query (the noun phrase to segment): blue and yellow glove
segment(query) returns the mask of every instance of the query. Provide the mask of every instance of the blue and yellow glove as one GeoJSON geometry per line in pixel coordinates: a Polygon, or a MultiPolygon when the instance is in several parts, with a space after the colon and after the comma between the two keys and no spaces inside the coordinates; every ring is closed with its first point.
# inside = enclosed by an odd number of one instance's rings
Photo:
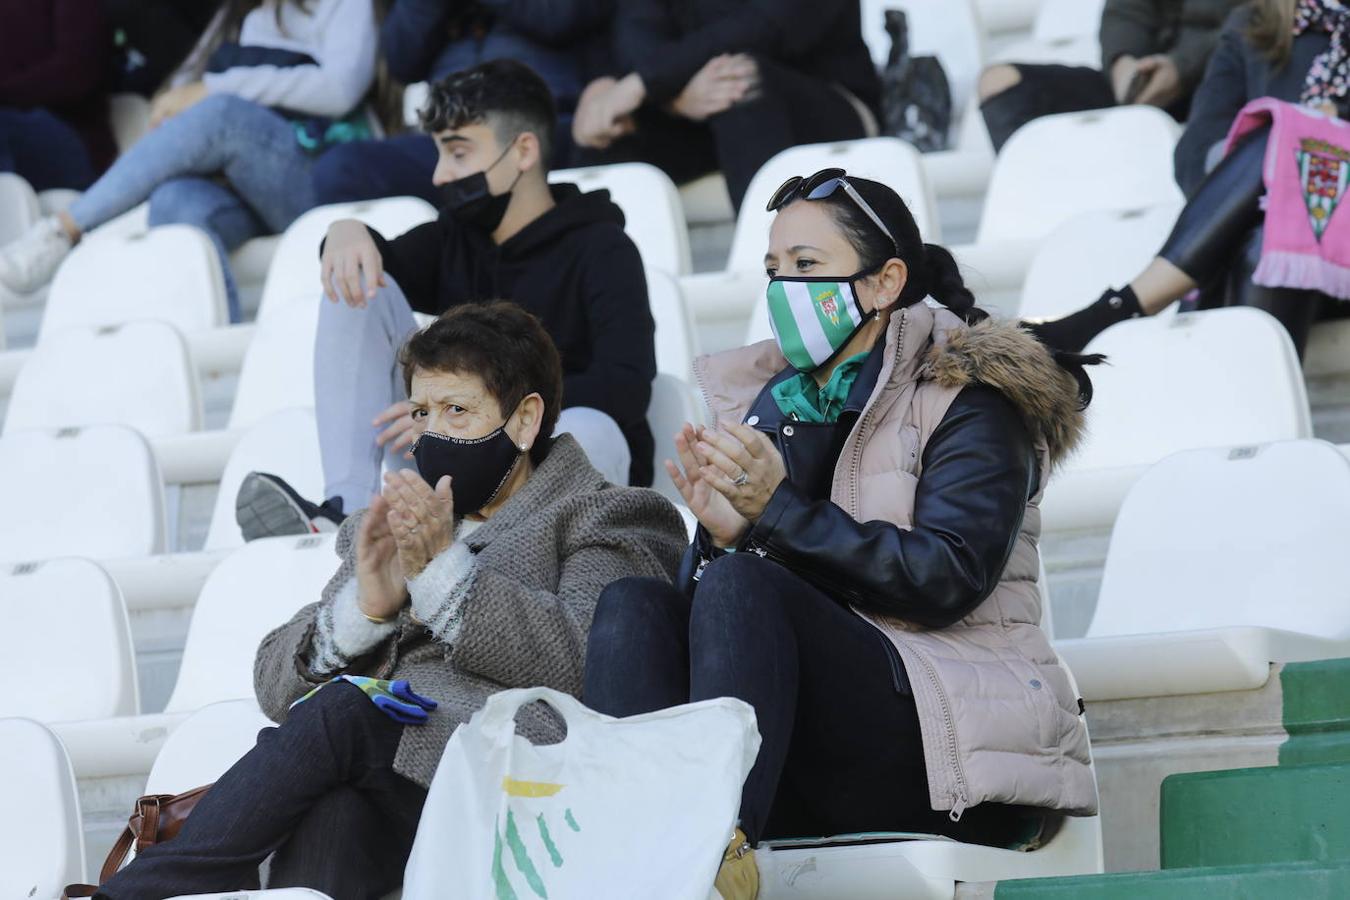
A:
{"type": "Polygon", "coordinates": [[[429,711],[436,709],[438,705],[436,701],[419,695],[412,691],[409,683],[405,678],[392,681],[353,675],[339,675],[312,690],[291,704],[291,708],[308,699],[324,687],[343,680],[362,690],[376,707],[384,714],[400,724],[409,725],[423,724],[427,721],[429,711]]]}

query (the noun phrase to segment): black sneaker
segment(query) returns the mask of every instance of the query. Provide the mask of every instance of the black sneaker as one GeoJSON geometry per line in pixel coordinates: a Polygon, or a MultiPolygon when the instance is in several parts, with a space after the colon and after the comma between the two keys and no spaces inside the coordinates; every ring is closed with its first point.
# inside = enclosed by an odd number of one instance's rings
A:
{"type": "Polygon", "coordinates": [[[268,537],[309,534],[335,531],[344,519],[341,499],[335,496],[318,505],[308,502],[280,477],[267,473],[251,472],[242,481],[236,500],[236,517],[245,541],[268,537]]]}

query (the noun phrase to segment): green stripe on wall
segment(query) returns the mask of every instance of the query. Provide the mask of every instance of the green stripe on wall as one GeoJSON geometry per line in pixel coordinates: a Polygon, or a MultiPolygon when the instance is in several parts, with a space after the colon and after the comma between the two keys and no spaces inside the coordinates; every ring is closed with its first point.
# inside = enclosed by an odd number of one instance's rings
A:
{"type": "Polygon", "coordinates": [[[1161,793],[1160,859],[1163,870],[1262,863],[1325,862],[1350,863],[1350,762],[1324,765],[1275,766],[1173,775],[1163,781],[1161,793]]]}
{"type": "Polygon", "coordinates": [[[1280,766],[1344,762],[1350,762],[1350,658],[1285,664],[1280,674],[1283,698],[1282,719],[1289,737],[1279,750],[1280,766]]]}
{"type": "Polygon", "coordinates": [[[1247,866],[1023,880],[997,883],[994,900],[1240,900],[1255,900],[1259,898],[1298,898],[1302,899],[1350,897],[1350,863],[1322,864],[1312,862],[1267,866],[1247,866]]]}

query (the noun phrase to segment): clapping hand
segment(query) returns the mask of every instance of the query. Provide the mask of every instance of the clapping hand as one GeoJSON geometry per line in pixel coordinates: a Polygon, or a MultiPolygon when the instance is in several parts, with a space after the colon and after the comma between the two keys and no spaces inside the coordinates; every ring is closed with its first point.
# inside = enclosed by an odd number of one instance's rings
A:
{"type": "Polygon", "coordinates": [[[786,477],[785,466],[781,455],[766,435],[747,425],[735,423],[720,431],[706,428],[700,429],[696,451],[706,462],[700,470],[701,477],[728,501],[737,514],[750,522],[758,521],[776,489],[786,477]]]}
{"type": "Polygon", "coordinates": [[[636,128],[634,115],[646,97],[645,85],[635,73],[620,79],[602,78],[592,81],[583,91],[578,101],[572,128],[574,141],[580,146],[604,150],[616,140],[632,133],[636,128]]]}
{"type": "Polygon", "coordinates": [[[408,594],[394,536],[388,521],[390,510],[388,502],[380,495],[376,495],[361,521],[357,535],[356,554],[356,572],[360,610],[367,616],[377,620],[392,619],[407,600],[408,594]]]}
{"type": "Polygon", "coordinates": [[[722,54],[711,59],[694,75],[671,105],[672,110],[678,115],[693,121],[702,121],[726,110],[750,96],[758,87],[759,79],[758,67],[753,58],[744,54],[722,54]]]}
{"type": "Polygon", "coordinates": [[[441,476],[434,491],[415,470],[405,469],[384,474],[385,486],[381,498],[387,506],[385,517],[396,546],[400,563],[406,578],[416,578],[430,561],[450,546],[453,539],[453,498],[450,475],[441,476]]]}
{"type": "Polygon", "coordinates": [[[663,464],[687,506],[707,531],[715,546],[726,548],[735,546],[749,528],[749,522],[735,510],[727,499],[703,475],[703,470],[709,461],[697,451],[702,429],[685,422],[681,432],[674,436],[679,465],[669,460],[663,464]]]}

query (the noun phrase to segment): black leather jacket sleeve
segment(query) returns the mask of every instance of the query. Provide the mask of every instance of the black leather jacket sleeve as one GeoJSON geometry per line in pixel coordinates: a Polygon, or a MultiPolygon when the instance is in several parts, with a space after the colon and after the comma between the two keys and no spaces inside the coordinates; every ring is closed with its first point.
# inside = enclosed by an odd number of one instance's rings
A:
{"type": "Polygon", "coordinates": [[[776,560],[831,594],[864,610],[932,628],[948,627],[974,610],[993,591],[1012,552],[1028,499],[1036,490],[1038,464],[1034,444],[1017,408],[995,389],[977,385],[963,388],[924,448],[922,473],[916,489],[913,529],[906,531],[884,521],[857,522],[843,509],[829,500],[811,500],[789,482],[782,483],[748,536],[745,548],[776,560]]]}

